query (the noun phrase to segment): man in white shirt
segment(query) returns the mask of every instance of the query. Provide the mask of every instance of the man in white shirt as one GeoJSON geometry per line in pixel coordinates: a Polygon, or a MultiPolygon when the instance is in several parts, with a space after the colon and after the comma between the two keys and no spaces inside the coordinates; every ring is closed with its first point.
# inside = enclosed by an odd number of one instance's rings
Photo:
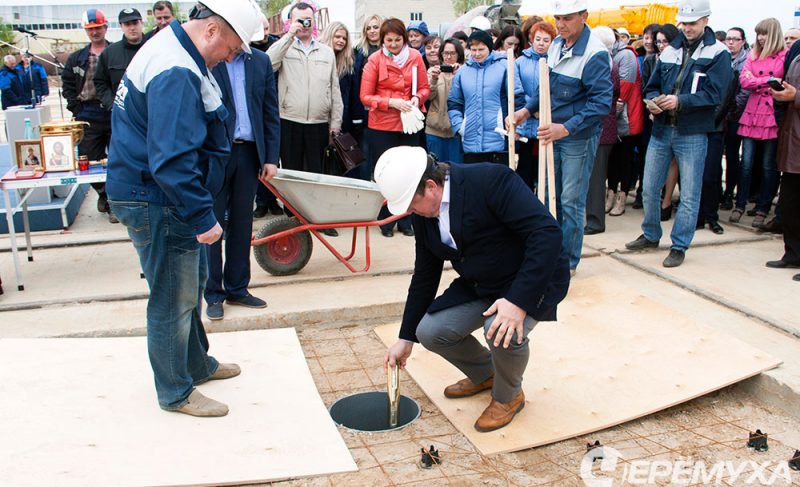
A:
{"type": "Polygon", "coordinates": [[[557,223],[519,176],[505,166],[487,163],[455,165],[439,162],[418,147],[396,147],[386,151],[377,162],[375,179],[393,214],[411,213],[416,242],[416,260],[398,341],[388,350],[384,365],[404,367],[415,341],[439,354],[463,372],[468,377],[444,389],[445,397],[456,399],[492,390],[492,401],[474,425],[479,432],[492,431],[506,426],[525,405],[522,378],[529,358],[528,335],[538,321],[551,321],[556,319],[556,307],[566,294],[569,282],[568,256],[561,248],[562,234],[557,223]],[[459,276],[441,296],[436,297],[445,259],[449,260],[459,276]],[[470,334],[482,326],[489,349],[470,334]]]}

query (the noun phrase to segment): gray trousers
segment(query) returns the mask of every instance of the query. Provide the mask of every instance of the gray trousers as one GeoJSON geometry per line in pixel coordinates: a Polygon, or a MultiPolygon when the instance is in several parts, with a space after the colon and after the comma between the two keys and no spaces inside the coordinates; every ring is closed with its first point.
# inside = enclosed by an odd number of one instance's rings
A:
{"type": "Polygon", "coordinates": [[[500,403],[509,403],[521,390],[522,380],[529,358],[529,341],[527,336],[538,322],[527,314],[523,323],[525,339],[518,345],[516,332],[507,350],[501,345],[495,348],[492,340],[487,340],[488,349],[470,334],[482,326],[484,330],[484,337],[496,315],[485,317],[481,314],[492,305],[493,300],[479,299],[467,303],[433,313],[427,313],[421,321],[416,331],[417,338],[425,348],[440,355],[466,375],[473,383],[479,384],[494,375],[494,384],[491,396],[500,403]]]}
{"type": "Polygon", "coordinates": [[[586,208],[586,215],[587,219],[586,228],[592,230],[601,231],[605,231],[605,208],[607,171],[609,158],[613,145],[604,145],[600,144],[597,150],[588,190],[586,208]]]}

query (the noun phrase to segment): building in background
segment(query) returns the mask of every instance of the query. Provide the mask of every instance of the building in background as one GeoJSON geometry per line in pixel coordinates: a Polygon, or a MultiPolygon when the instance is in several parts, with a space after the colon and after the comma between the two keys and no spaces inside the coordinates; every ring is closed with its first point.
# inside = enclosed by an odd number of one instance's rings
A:
{"type": "Polygon", "coordinates": [[[360,35],[361,27],[366,18],[376,13],[384,18],[395,17],[407,24],[411,21],[425,21],[431,33],[444,33],[444,29],[440,29],[440,24],[444,26],[453,22],[457,16],[454,11],[450,0],[355,0],[355,25],[353,31],[356,36],[360,35]]]}

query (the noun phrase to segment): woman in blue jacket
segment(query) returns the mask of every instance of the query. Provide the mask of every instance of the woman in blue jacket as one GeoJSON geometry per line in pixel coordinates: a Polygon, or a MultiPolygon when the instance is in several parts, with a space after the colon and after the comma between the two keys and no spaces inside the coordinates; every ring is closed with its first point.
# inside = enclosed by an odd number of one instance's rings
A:
{"type": "MultiPolygon", "coordinates": [[[[539,58],[546,58],[549,47],[556,35],[556,30],[553,25],[545,21],[540,21],[533,25],[529,31],[530,48],[524,50],[519,58],[515,62],[516,67],[515,72],[516,83],[520,85],[524,91],[526,102],[534,95],[538,95],[539,87],[539,58]]],[[[538,179],[538,154],[533,153],[539,149],[536,138],[539,122],[537,117],[531,117],[518,127],[516,131],[522,137],[529,138],[528,142],[519,142],[517,151],[519,158],[517,171],[529,187],[533,190],[538,179]]]]}
{"type": "MultiPolygon", "coordinates": [[[[502,132],[507,109],[507,59],[503,56],[498,56],[492,52],[492,38],[487,32],[477,31],[469,36],[471,59],[456,72],[448,99],[448,112],[453,133],[461,135],[464,152],[464,163],[489,162],[508,164],[508,158],[506,137],[502,132]]],[[[524,102],[524,93],[520,85],[515,83],[515,105],[521,107],[524,102]]]]}

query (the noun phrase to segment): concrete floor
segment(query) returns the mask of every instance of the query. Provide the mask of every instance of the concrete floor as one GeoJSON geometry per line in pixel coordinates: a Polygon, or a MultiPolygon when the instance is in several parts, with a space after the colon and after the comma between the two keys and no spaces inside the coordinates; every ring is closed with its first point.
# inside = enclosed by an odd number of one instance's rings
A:
{"type": "MultiPolygon", "coordinates": [[[[668,232],[659,250],[640,254],[623,251],[624,243],[639,236],[642,213],[629,207],[625,216],[607,219],[607,233],[585,239],[584,256],[576,279],[600,276],[628,281],[647,279],[638,291],[659,303],[701,316],[703,321],[784,360],[782,367],[741,384],[669,410],[586,437],[521,452],[483,458],[405,375],[400,389],[422,405],[422,418],[401,431],[379,435],[340,430],[359,466],[359,473],[298,480],[287,485],[581,485],[580,464],[587,442],[597,440],[622,452],[623,465],[640,467],[636,459],[703,462],[710,468],[717,461],[745,462],[743,472],[755,472],[768,460],[767,473],[780,469],[800,445],[800,346],[793,296],[800,284],[790,280],[791,272],[765,269],[762,262],[782,256],[781,237],[758,234],[748,228],[750,217],[740,225],[726,225],[727,215],[721,217],[727,233],[722,237],[700,230],[683,266],[668,270],[660,266],[668,244],[668,232]],[[428,471],[418,468],[419,448],[433,444],[440,450],[445,463],[428,471]],[[769,433],[770,451],[758,454],[746,448],[747,433],[758,428],[769,433]]],[[[372,269],[366,274],[352,275],[318,244],[308,266],[297,276],[275,278],[253,265],[253,293],[270,301],[265,311],[226,307],[226,320],[206,324],[210,332],[290,326],[296,326],[316,385],[327,405],[346,394],[385,388],[385,377],[380,366],[385,349],[371,330],[378,324],[394,321],[400,316],[413,264],[413,239],[400,235],[387,239],[372,231],[372,269]]],[[[26,291],[16,291],[7,237],[0,237],[0,269],[6,294],[0,297],[0,337],[121,336],[144,334],[145,283],[140,279],[136,256],[121,225],[111,225],[95,211],[92,190],[69,233],[51,232],[33,236],[35,262],[22,262],[26,291]]],[[[735,479],[729,471],[718,485],[747,485],[747,475],[735,479]]],[[[344,248],[350,240],[344,236],[332,240],[344,248]]],[[[448,270],[441,286],[446,286],[455,274],[448,270]]],[[[655,484],[670,484],[670,478],[656,477],[655,484]]],[[[793,485],[800,485],[800,476],[792,471],[793,485]]],[[[611,476],[618,479],[623,475],[621,466],[611,476]]]]}

